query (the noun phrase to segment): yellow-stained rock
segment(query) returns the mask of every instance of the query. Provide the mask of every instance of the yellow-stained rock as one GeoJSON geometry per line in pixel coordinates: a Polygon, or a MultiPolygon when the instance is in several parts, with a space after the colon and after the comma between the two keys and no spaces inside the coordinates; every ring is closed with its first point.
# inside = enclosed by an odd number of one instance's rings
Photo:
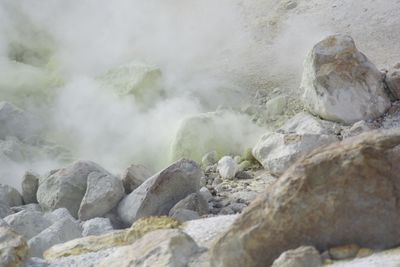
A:
{"type": "Polygon", "coordinates": [[[143,218],[134,223],[129,229],[111,232],[100,236],[90,236],[69,241],[65,243],[56,245],[45,251],[43,255],[45,259],[53,259],[57,258],[83,254],[91,252],[94,252],[105,249],[118,246],[123,246],[131,244],[146,234],[153,231],[161,229],[170,229],[179,228],[180,224],[177,220],[164,216],[159,217],[149,217],[143,218]]]}
{"type": "Polygon", "coordinates": [[[28,252],[28,246],[26,242],[23,237],[19,235],[10,229],[4,227],[0,227],[0,266],[5,267],[16,267],[23,266],[26,257],[28,252]]]}

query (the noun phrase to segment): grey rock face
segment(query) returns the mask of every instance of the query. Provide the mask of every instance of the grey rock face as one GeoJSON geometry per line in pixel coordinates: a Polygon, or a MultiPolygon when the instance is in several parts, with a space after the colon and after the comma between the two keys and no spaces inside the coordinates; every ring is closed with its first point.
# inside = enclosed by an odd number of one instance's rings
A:
{"type": "Polygon", "coordinates": [[[6,217],[4,219],[14,231],[23,236],[27,239],[29,239],[38,234],[52,224],[52,222],[46,218],[45,218],[43,213],[35,211],[28,211],[24,210],[6,217]]]}
{"type": "Polygon", "coordinates": [[[37,203],[37,199],[36,194],[38,189],[39,183],[39,177],[38,175],[31,172],[26,172],[23,178],[21,188],[22,186],[22,196],[25,204],[36,203],[37,203]]]}
{"type": "Polygon", "coordinates": [[[113,230],[114,230],[110,220],[109,218],[93,218],[82,223],[82,229],[83,227],[82,235],[84,236],[97,235],[101,235],[109,232],[113,230]]]}
{"type": "Polygon", "coordinates": [[[22,198],[20,194],[17,190],[10,186],[2,184],[0,184],[0,203],[1,203],[8,206],[9,207],[19,206],[23,204],[22,198]]]}
{"type": "Polygon", "coordinates": [[[130,225],[136,220],[142,217],[152,215],[166,215],[173,206],[180,200],[184,198],[191,193],[198,191],[200,186],[200,177],[202,176],[202,172],[198,165],[193,161],[183,159],[173,164],[154,176],[150,178],[122,200],[118,206],[118,214],[125,224],[130,225]]]}
{"type": "Polygon", "coordinates": [[[129,166],[122,176],[123,186],[124,184],[125,193],[128,194],[130,193],[144,182],[146,179],[151,177],[153,173],[143,165],[139,165],[131,164],[133,165],[129,166]]]}
{"type": "Polygon", "coordinates": [[[381,116],[390,106],[390,100],[385,91],[383,80],[383,75],[368,59],[365,55],[358,51],[353,40],[350,36],[342,35],[334,35],[328,37],[315,45],[305,62],[302,82],[301,87],[304,91],[303,100],[305,105],[311,113],[315,114],[325,119],[349,124],[361,120],[366,120],[375,118],[381,116]]]}
{"type": "Polygon", "coordinates": [[[29,257],[43,257],[43,252],[52,246],[58,244],[63,243],[76,238],[82,237],[81,229],[78,223],[67,218],[59,221],[55,223],[32,238],[28,241],[29,251],[29,257]]]}
{"type": "Polygon", "coordinates": [[[118,204],[119,200],[125,195],[123,186],[122,181],[118,178],[110,174],[102,172],[93,172],[88,175],[87,182],[87,187],[86,192],[83,198],[79,208],[78,215],[80,220],[86,220],[104,215],[105,214],[118,204]]]}

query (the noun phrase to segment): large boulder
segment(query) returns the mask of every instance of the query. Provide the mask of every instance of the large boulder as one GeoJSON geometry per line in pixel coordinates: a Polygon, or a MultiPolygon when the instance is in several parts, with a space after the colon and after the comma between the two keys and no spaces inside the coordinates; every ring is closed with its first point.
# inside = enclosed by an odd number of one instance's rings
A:
{"type": "Polygon", "coordinates": [[[400,129],[383,131],[374,131],[317,149],[301,159],[262,194],[243,212],[230,229],[216,244],[212,252],[214,266],[268,266],[284,251],[306,245],[314,246],[320,251],[324,251],[331,247],[349,244],[357,244],[363,247],[383,249],[397,245],[400,239],[399,189],[400,185],[400,129]]]}
{"type": "Polygon", "coordinates": [[[303,100],[306,107],[313,113],[325,119],[349,124],[361,120],[366,120],[375,118],[381,116],[390,106],[390,100],[385,91],[384,80],[383,74],[368,59],[364,54],[357,50],[353,39],[349,36],[337,34],[329,37],[316,44],[308,56],[304,64],[304,70],[301,87],[304,91],[303,100]]]}
{"type": "Polygon", "coordinates": [[[14,231],[23,236],[28,240],[41,232],[52,224],[52,221],[45,217],[43,213],[36,211],[30,211],[24,210],[17,213],[8,216],[4,218],[4,221],[9,224],[9,225],[14,231]]]}
{"type": "Polygon", "coordinates": [[[26,242],[23,237],[17,234],[10,229],[4,227],[0,227],[0,266],[9,267],[20,267],[24,266],[24,262],[27,256],[28,251],[28,247],[26,242]]]}
{"type": "Polygon", "coordinates": [[[100,166],[93,162],[87,161],[78,161],[53,173],[41,181],[37,193],[37,198],[40,205],[46,210],[54,210],[58,208],[65,207],[76,219],[79,213],[85,219],[100,216],[106,213],[114,207],[123,195],[123,191],[122,182],[116,177],[111,174],[100,166]],[[95,207],[94,203],[99,205],[95,207]]]}
{"type": "Polygon", "coordinates": [[[20,193],[14,188],[10,186],[4,184],[0,184],[0,203],[9,207],[19,206],[23,204],[22,198],[20,193]]]}
{"type": "Polygon", "coordinates": [[[239,155],[246,149],[254,145],[254,141],[262,132],[260,128],[251,121],[251,118],[246,115],[226,110],[194,115],[183,120],[180,125],[172,145],[171,154],[172,160],[177,160],[181,158],[186,158],[201,162],[203,156],[207,153],[215,150],[220,158],[224,155],[234,154],[239,155]]]}
{"type": "Polygon", "coordinates": [[[144,182],[147,178],[151,177],[153,173],[148,169],[145,166],[141,165],[131,164],[125,171],[122,175],[122,179],[126,195],[130,193],[144,182]]]}
{"type": "Polygon", "coordinates": [[[118,203],[124,196],[124,189],[122,181],[118,178],[110,174],[106,173],[102,172],[93,172],[88,175],[87,182],[87,187],[86,192],[83,198],[79,208],[78,215],[80,220],[86,220],[104,215],[105,214],[118,204],[118,203]]]}
{"type": "Polygon", "coordinates": [[[262,165],[262,166],[272,174],[278,176],[288,169],[294,162],[302,156],[308,153],[319,146],[328,144],[338,140],[335,135],[315,134],[278,133],[270,132],[262,136],[259,141],[253,149],[253,155],[262,165]]]}
{"type": "Polygon", "coordinates": [[[55,223],[32,238],[28,241],[29,251],[29,257],[43,257],[43,252],[52,246],[58,244],[63,243],[76,238],[82,237],[81,229],[78,223],[72,220],[67,218],[59,221],[55,223]]]}
{"type": "Polygon", "coordinates": [[[146,235],[131,245],[120,248],[110,255],[99,264],[96,266],[103,267],[116,266],[120,267],[141,266],[165,266],[184,267],[188,266],[192,256],[194,256],[200,249],[190,236],[178,229],[172,229],[170,230],[157,230],[146,235]]]}
{"type": "Polygon", "coordinates": [[[169,211],[176,203],[190,194],[198,191],[200,187],[200,179],[202,175],[202,172],[200,168],[194,161],[182,159],[163,170],[150,178],[122,200],[118,206],[118,214],[125,224],[130,225],[136,220],[142,217],[154,215],[167,215],[169,211]]]}
{"type": "Polygon", "coordinates": [[[21,186],[22,188],[22,196],[25,204],[33,203],[37,203],[37,198],[36,196],[39,184],[39,177],[38,175],[31,172],[26,172],[24,175],[21,186]]]}

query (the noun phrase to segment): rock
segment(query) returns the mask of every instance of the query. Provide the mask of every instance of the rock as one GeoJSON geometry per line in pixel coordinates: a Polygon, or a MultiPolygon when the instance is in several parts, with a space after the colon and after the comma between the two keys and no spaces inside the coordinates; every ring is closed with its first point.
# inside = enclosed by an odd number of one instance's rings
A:
{"type": "Polygon", "coordinates": [[[216,151],[212,151],[207,153],[201,158],[202,166],[205,167],[210,166],[216,164],[218,161],[218,155],[216,151]]]}
{"type": "Polygon", "coordinates": [[[207,187],[202,187],[201,189],[200,187],[199,193],[207,202],[211,200],[213,196],[212,195],[212,194],[207,187]]]}
{"type": "Polygon", "coordinates": [[[55,223],[62,220],[69,219],[73,221],[77,221],[69,212],[66,208],[59,208],[51,212],[47,213],[44,214],[44,217],[54,223],[55,223]]]}
{"type": "Polygon", "coordinates": [[[155,103],[163,94],[163,90],[161,87],[162,72],[155,66],[147,65],[136,62],[131,62],[111,69],[98,78],[107,88],[114,90],[117,94],[125,96],[128,95],[133,95],[137,99],[136,103],[146,106],[155,103]]]}
{"type": "Polygon", "coordinates": [[[356,257],[358,252],[359,252],[360,248],[358,245],[354,244],[349,244],[351,245],[346,245],[335,247],[330,248],[329,251],[330,258],[334,260],[341,260],[348,259],[356,257]]]}
{"type": "Polygon", "coordinates": [[[110,220],[109,218],[94,218],[89,220],[82,223],[82,229],[83,227],[82,235],[84,236],[97,235],[101,235],[105,234],[114,230],[110,220]]]}
{"type": "Polygon", "coordinates": [[[53,223],[51,221],[44,217],[43,213],[35,211],[30,211],[24,210],[17,213],[8,216],[4,218],[4,221],[8,223],[11,228],[16,232],[21,235],[28,240],[38,234],[45,229],[53,223]]]}
{"type": "Polygon", "coordinates": [[[26,242],[23,237],[17,234],[8,228],[0,227],[0,266],[9,267],[22,267],[26,258],[28,251],[28,247],[26,242]]]}
{"type": "Polygon", "coordinates": [[[173,215],[176,211],[181,209],[185,209],[197,212],[199,216],[200,215],[204,215],[208,213],[208,203],[203,197],[200,193],[192,193],[174,205],[174,206],[169,212],[169,216],[173,216],[173,215]]]}
{"type": "Polygon", "coordinates": [[[22,196],[25,204],[36,203],[37,203],[37,199],[36,194],[38,189],[39,183],[39,177],[38,175],[31,172],[26,172],[23,178],[21,188],[22,186],[22,196]]]}
{"type": "Polygon", "coordinates": [[[395,98],[396,99],[400,99],[400,64],[397,64],[395,67],[390,69],[386,75],[385,81],[391,93],[395,98]]]}
{"type": "Polygon", "coordinates": [[[322,251],[334,246],[354,243],[364,247],[375,248],[387,248],[396,245],[400,239],[400,218],[398,202],[399,193],[397,189],[400,184],[400,168],[397,163],[400,158],[400,129],[382,131],[374,131],[317,149],[301,159],[289,169],[245,210],[226,234],[217,242],[212,252],[214,266],[265,266],[271,264],[283,251],[304,245],[311,245],[322,251]]]}
{"type": "MultiPolygon", "coordinates": [[[[92,173],[100,173],[106,176],[112,176],[107,171],[95,163],[88,161],[78,161],[62,169],[60,169],[45,178],[40,182],[37,194],[38,201],[44,210],[54,210],[62,207],[67,208],[71,215],[77,218],[78,216],[78,211],[80,208],[82,200],[87,193],[90,197],[94,196],[91,194],[97,195],[96,191],[96,187],[91,186],[89,192],[87,192],[87,184],[88,176],[92,173]]],[[[91,178],[100,178],[103,176],[95,175],[91,178]]],[[[87,199],[90,201],[93,199],[87,199]]]]}
{"type": "Polygon", "coordinates": [[[272,132],[264,134],[253,149],[253,156],[261,163],[264,168],[274,175],[279,176],[285,171],[298,159],[302,156],[308,153],[319,146],[325,145],[334,142],[338,140],[336,136],[332,135],[308,134],[293,134],[275,133],[272,132]]]}
{"type": "Polygon", "coordinates": [[[3,227],[10,228],[10,227],[7,222],[6,222],[2,219],[0,219],[0,227],[3,227]]]}
{"type": "Polygon", "coordinates": [[[351,126],[351,127],[342,131],[342,134],[343,138],[347,138],[355,136],[360,134],[366,132],[373,130],[373,127],[365,121],[360,121],[355,123],[351,126]]]}
{"type": "Polygon", "coordinates": [[[243,171],[239,171],[235,174],[235,178],[240,179],[238,180],[252,179],[253,177],[247,172],[243,171]]]}
{"type": "Polygon", "coordinates": [[[200,178],[202,176],[202,172],[198,165],[193,161],[183,159],[171,165],[157,174],[148,179],[135,190],[123,199],[118,206],[118,214],[124,223],[128,225],[132,224],[136,220],[146,216],[163,215],[167,215],[169,211],[176,203],[190,194],[199,190],[200,178]]]}
{"type": "Polygon", "coordinates": [[[42,212],[41,206],[35,203],[33,203],[29,204],[20,206],[11,207],[11,210],[15,213],[22,211],[33,211],[42,212]]]}
{"type": "Polygon", "coordinates": [[[262,133],[262,129],[254,123],[248,115],[226,110],[212,112],[194,115],[183,120],[180,125],[173,142],[171,149],[171,154],[172,160],[177,160],[184,158],[195,160],[197,162],[201,162],[203,156],[210,151],[217,151],[217,158],[228,154],[240,155],[244,149],[254,146],[254,140],[262,133]]]}
{"type": "Polygon", "coordinates": [[[23,204],[22,198],[20,194],[17,190],[10,186],[2,184],[0,184],[0,203],[1,203],[8,206],[9,207],[19,206],[23,204]]]}
{"type": "Polygon", "coordinates": [[[287,109],[288,101],[288,96],[286,95],[281,95],[274,98],[273,98],[266,103],[266,114],[264,114],[268,117],[272,117],[277,116],[284,114],[285,110],[287,109]]]}
{"type": "Polygon", "coordinates": [[[43,257],[43,252],[52,246],[58,244],[66,242],[73,239],[82,237],[81,229],[78,223],[72,220],[67,218],[62,220],[55,223],[32,238],[28,241],[29,251],[29,257],[43,257]]]}
{"type": "Polygon", "coordinates": [[[381,116],[390,106],[390,100],[385,91],[384,86],[382,73],[371,63],[365,55],[358,51],[353,40],[350,36],[342,35],[339,34],[328,37],[315,45],[313,49],[308,56],[304,64],[304,72],[301,87],[304,91],[303,100],[305,105],[311,113],[315,114],[326,120],[341,122],[348,124],[361,120],[366,120],[375,118],[381,116]]]}
{"type": "Polygon", "coordinates": [[[322,120],[306,112],[302,112],[297,114],[289,120],[280,128],[279,132],[282,131],[285,133],[308,134],[333,135],[340,133],[341,128],[339,124],[333,122],[322,120]]]}
{"type": "Polygon", "coordinates": [[[148,217],[137,220],[129,229],[115,231],[99,236],[89,236],[69,241],[63,244],[55,245],[43,253],[45,259],[53,259],[100,251],[105,249],[128,245],[131,244],[148,233],[160,229],[171,229],[178,228],[181,224],[177,221],[169,217],[148,217]]]}
{"type": "Polygon", "coordinates": [[[176,209],[178,210],[174,210],[169,216],[181,222],[187,222],[185,221],[195,220],[200,218],[200,215],[195,211],[187,209],[176,209]]]}
{"type": "Polygon", "coordinates": [[[143,165],[139,165],[131,164],[133,165],[129,166],[122,176],[123,185],[125,190],[125,193],[128,194],[130,193],[144,182],[147,178],[151,177],[153,173],[144,166],[143,165]]]}
{"type": "Polygon", "coordinates": [[[238,166],[238,172],[245,171],[251,169],[252,163],[250,161],[246,160],[244,161],[242,161],[238,166]]]}
{"type": "Polygon", "coordinates": [[[223,156],[218,162],[218,164],[217,169],[222,179],[232,179],[234,178],[236,173],[238,170],[238,166],[237,164],[232,157],[227,156],[223,156]]]}
{"type": "Polygon", "coordinates": [[[87,220],[93,218],[102,216],[108,212],[117,205],[120,200],[124,197],[124,189],[122,181],[118,178],[108,173],[100,172],[96,171],[90,173],[87,178],[87,187],[86,192],[83,198],[78,212],[78,216],[80,220],[87,220]]]}
{"type": "Polygon", "coordinates": [[[308,247],[304,246],[293,250],[289,250],[281,254],[278,259],[275,260],[272,267],[322,267],[322,261],[318,251],[314,247],[308,246],[308,247]]]}
{"type": "Polygon", "coordinates": [[[367,248],[360,248],[358,252],[357,253],[356,257],[359,258],[367,257],[373,254],[375,252],[371,249],[367,248]]]}
{"type": "Polygon", "coordinates": [[[4,218],[13,213],[13,212],[9,206],[2,203],[0,203],[0,219],[4,218]]]}
{"type": "Polygon", "coordinates": [[[176,229],[171,230],[160,230],[149,233],[131,245],[118,249],[98,265],[100,267],[117,266],[121,267],[140,266],[164,266],[187,267],[191,257],[199,251],[198,247],[191,237],[180,230],[176,229]]]}

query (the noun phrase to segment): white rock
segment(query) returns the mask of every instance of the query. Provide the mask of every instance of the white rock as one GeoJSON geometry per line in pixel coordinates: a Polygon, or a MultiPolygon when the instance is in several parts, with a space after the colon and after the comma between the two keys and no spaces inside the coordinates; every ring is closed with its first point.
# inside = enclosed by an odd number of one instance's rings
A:
{"type": "Polygon", "coordinates": [[[27,211],[25,210],[8,216],[4,218],[4,221],[9,224],[9,225],[14,231],[23,236],[27,239],[29,239],[33,237],[51,225],[52,223],[50,220],[44,217],[43,213],[35,211],[27,211]]]}
{"type": "Polygon", "coordinates": [[[303,100],[309,111],[325,119],[345,123],[353,123],[360,120],[367,120],[381,116],[390,106],[390,99],[385,93],[382,73],[371,63],[365,55],[358,51],[353,40],[350,36],[342,35],[334,35],[328,37],[315,45],[305,62],[302,82],[301,87],[304,91],[303,100]]]}
{"type": "Polygon", "coordinates": [[[39,183],[39,177],[38,175],[31,172],[26,172],[24,175],[21,186],[22,188],[22,196],[25,204],[33,203],[37,203],[37,199],[36,194],[38,189],[39,183]]]}
{"type": "Polygon", "coordinates": [[[142,165],[131,164],[133,165],[129,166],[122,176],[123,186],[124,184],[125,193],[128,194],[130,193],[139,186],[147,179],[151,177],[153,174],[149,169],[142,165]]]}
{"type": "Polygon", "coordinates": [[[274,261],[272,267],[322,267],[322,261],[319,252],[313,247],[308,246],[304,246],[293,250],[289,250],[281,254],[279,258],[274,261]]]}
{"type": "Polygon", "coordinates": [[[184,198],[191,193],[198,191],[200,186],[200,177],[202,176],[202,172],[198,165],[193,161],[183,159],[173,164],[147,180],[135,190],[123,199],[118,206],[118,214],[125,224],[130,225],[136,220],[142,217],[153,215],[166,215],[173,206],[180,200],[184,198]]]}
{"type": "Polygon", "coordinates": [[[276,176],[279,176],[294,163],[297,159],[313,150],[319,146],[328,144],[339,140],[333,135],[305,134],[287,134],[270,132],[261,137],[261,138],[257,144],[253,149],[253,155],[263,166],[267,170],[272,174],[276,176]]]}
{"type": "Polygon", "coordinates": [[[111,222],[109,218],[102,218],[98,217],[100,218],[94,218],[86,221],[82,223],[82,227],[83,229],[82,234],[83,236],[96,235],[101,235],[109,232],[113,230],[114,230],[112,226],[111,222]]]}
{"type": "Polygon", "coordinates": [[[9,207],[19,206],[23,204],[22,198],[20,194],[17,190],[10,186],[2,184],[0,184],[0,202],[9,207]]]}
{"type": "Polygon", "coordinates": [[[323,134],[327,135],[332,134],[338,134],[342,127],[338,124],[333,122],[322,120],[306,112],[302,112],[297,114],[285,123],[280,129],[281,130],[286,133],[309,134],[323,134]]]}
{"type": "Polygon", "coordinates": [[[104,173],[104,171],[99,172],[92,172],[88,175],[87,180],[87,187],[86,192],[83,198],[78,212],[78,216],[80,220],[86,220],[104,215],[117,205],[120,200],[124,197],[124,189],[122,181],[118,178],[110,174],[104,173]]]}
{"type": "Polygon", "coordinates": [[[238,170],[238,166],[236,162],[232,157],[228,156],[223,156],[218,162],[218,164],[217,169],[222,179],[232,179],[234,178],[236,173],[238,170]]]}
{"type": "Polygon", "coordinates": [[[29,255],[32,257],[43,257],[43,252],[52,246],[58,244],[63,243],[76,238],[82,237],[81,229],[78,223],[67,218],[59,221],[55,223],[32,238],[28,241],[29,251],[29,255]]]}

